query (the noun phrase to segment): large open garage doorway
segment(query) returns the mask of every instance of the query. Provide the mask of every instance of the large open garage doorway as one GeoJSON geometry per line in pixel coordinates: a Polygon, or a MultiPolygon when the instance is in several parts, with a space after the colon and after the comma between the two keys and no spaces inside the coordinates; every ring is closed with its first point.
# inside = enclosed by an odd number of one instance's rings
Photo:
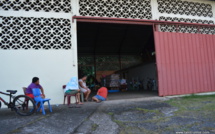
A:
{"type": "Polygon", "coordinates": [[[157,73],[155,53],[155,49],[153,29],[153,25],[142,25],[126,24],[106,23],[84,22],[77,22],[78,64],[79,74],[86,74],[89,76],[87,81],[87,85],[91,88],[92,91],[96,91],[100,84],[107,87],[109,90],[109,99],[141,98],[147,96],[158,96],[157,73]]]}

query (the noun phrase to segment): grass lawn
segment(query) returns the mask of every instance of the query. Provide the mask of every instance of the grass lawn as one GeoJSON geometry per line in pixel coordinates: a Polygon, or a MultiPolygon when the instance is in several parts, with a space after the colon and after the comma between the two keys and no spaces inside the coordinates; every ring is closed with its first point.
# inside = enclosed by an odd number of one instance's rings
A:
{"type": "Polygon", "coordinates": [[[191,116],[197,114],[202,113],[202,116],[206,116],[211,115],[215,116],[215,95],[190,95],[192,96],[187,96],[179,98],[171,99],[165,102],[171,105],[178,108],[178,111],[175,112],[175,116],[176,115],[186,116],[191,115],[191,116]]]}
{"type": "Polygon", "coordinates": [[[133,134],[133,133],[137,134],[141,133],[154,134],[168,134],[180,132],[183,133],[189,133],[189,132],[193,133],[197,132],[203,134],[215,133],[215,95],[193,95],[189,96],[176,98],[173,98],[167,101],[157,102],[152,103],[148,105],[139,105],[135,108],[131,110],[120,113],[111,113],[113,119],[120,127],[120,134],[129,133],[133,134]]]}

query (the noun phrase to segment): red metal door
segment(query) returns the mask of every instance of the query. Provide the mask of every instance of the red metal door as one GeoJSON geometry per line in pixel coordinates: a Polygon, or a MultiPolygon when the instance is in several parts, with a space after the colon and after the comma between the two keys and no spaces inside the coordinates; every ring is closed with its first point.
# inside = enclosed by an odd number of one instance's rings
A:
{"type": "Polygon", "coordinates": [[[183,94],[187,94],[205,92],[215,91],[215,35],[198,34],[182,33],[177,33],[163,32],[155,31],[155,41],[157,64],[158,74],[158,78],[159,96],[178,95],[183,94]]]}

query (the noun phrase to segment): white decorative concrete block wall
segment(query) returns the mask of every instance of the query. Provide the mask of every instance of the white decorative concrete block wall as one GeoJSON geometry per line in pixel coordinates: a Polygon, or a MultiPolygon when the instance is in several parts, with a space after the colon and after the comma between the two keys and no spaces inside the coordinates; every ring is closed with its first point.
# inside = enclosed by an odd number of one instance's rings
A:
{"type": "MultiPolygon", "coordinates": [[[[70,0],[1,0],[0,3],[0,60],[1,63],[0,72],[1,79],[0,90],[5,92],[7,89],[18,90],[18,94],[23,94],[22,86],[27,86],[31,83],[31,79],[35,76],[39,77],[41,85],[44,86],[46,97],[51,98],[51,104],[63,104],[63,94],[62,85],[66,84],[72,76],[77,76],[77,45],[75,32],[76,34],[76,21],[72,22],[72,16],[76,11],[71,7],[75,5],[76,1],[70,0]]],[[[5,99],[8,97],[1,96],[5,99]]]]}
{"type": "Polygon", "coordinates": [[[108,0],[79,0],[79,14],[82,16],[104,17],[121,18],[125,18],[144,19],[152,19],[151,4],[151,0],[108,0]]]}
{"type": "MultiPolygon", "coordinates": [[[[181,22],[191,23],[206,24],[214,24],[214,10],[215,2],[203,0],[197,0],[199,1],[193,0],[157,0],[158,8],[158,20],[164,21],[181,22]]],[[[161,25],[159,29],[163,32],[172,32],[191,33],[210,34],[215,34],[215,28],[198,27],[184,26],[178,26],[180,27],[165,25],[161,25]]]]}

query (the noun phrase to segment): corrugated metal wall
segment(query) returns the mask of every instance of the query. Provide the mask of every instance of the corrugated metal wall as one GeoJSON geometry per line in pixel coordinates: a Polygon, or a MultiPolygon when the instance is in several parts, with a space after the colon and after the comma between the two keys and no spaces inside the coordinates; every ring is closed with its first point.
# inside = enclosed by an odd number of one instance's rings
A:
{"type": "Polygon", "coordinates": [[[180,33],[160,32],[156,31],[155,34],[156,54],[157,60],[158,76],[159,96],[175,95],[184,94],[196,93],[205,92],[215,91],[215,35],[194,34],[184,33],[180,33]]]}

